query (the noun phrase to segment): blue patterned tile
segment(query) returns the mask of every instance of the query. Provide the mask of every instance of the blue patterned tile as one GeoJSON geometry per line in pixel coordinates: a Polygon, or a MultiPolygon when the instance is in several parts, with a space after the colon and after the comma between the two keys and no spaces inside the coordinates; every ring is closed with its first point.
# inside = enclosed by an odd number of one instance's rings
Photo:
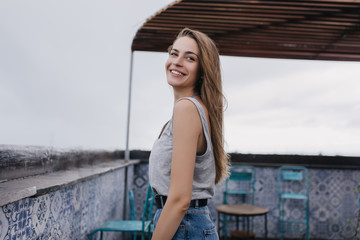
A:
{"type": "Polygon", "coordinates": [[[0,240],[4,240],[5,238],[8,234],[9,222],[7,218],[4,213],[2,208],[0,208],[0,240]]]}
{"type": "MultiPolygon", "coordinates": [[[[111,219],[122,219],[123,208],[124,180],[124,170],[120,169],[84,182],[80,182],[75,185],[63,188],[57,191],[33,198],[28,198],[0,207],[0,240],[21,239],[27,240],[38,239],[88,239],[88,234],[94,229],[105,221],[111,219]]],[[[108,239],[116,238],[121,239],[120,234],[105,234],[108,239]]],[[[134,170],[131,166],[129,169],[130,175],[133,179],[133,174],[130,172],[134,170]]]]}
{"type": "Polygon", "coordinates": [[[4,239],[30,239],[34,235],[32,225],[33,206],[34,202],[30,199],[24,199],[8,205],[7,205],[2,208],[6,217],[8,221],[8,227],[7,236],[4,236],[4,239]]]}
{"type": "MultiPolygon", "coordinates": [[[[315,169],[309,169],[309,193],[310,199],[309,203],[310,221],[310,237],[322,239],[351,239],[351,235],[354,231],[354,226],[348,223],[347,219],[355,216],[354,210],[357,209],[357,199],[359,196],[354,193],[354,189],[360,182],[360,170],[315,169]]],[[[255,204],[270,208],[268,216],[268,236],[276,239],[278,232],[278,206],[277,183],[277,168],[271,167],[256,167],[255,198],[255,204]]],[[[216,222],[217,218],[216,206],[222,204],[223,198],[224,184],[218,184],[216,188],[215,194],[213,198],[209,203],[210,210],[216,222]]],[[[144,180],[144,176],[147,176],[147,165],[143,164],[139,167],[135,167],[135,175],[134,180],[135,186],[140,186],[138,197],[144,197],[142,185],[144,180]]],[[[301,218],[305,216],[302,210],[305,206],[300,203],[293,202],[286,207],[290,210],[286,214],[290,217],[301,218]]],[[[263,236],[264,232],[263,221],[263,217],[256,217],[254,220],[254,227],[257,236],[263,236]]],[[[141,202],[137,210],[139,215],[142,210],[141,202]]],[[[294,234],[290,234],[289,237],[299,237],[299,235],[294,234]]],[[[145,181],[149,180],[145,177],[145,181]]]]}
{"type": "Polygon", "coordinates": [[[39,197],[35,200],[33,211],[32,223],[36,233],[36,235],[41,235],[44,231],[46,226],[46,222],[48,221],[50,214],[50,196],[48,195],[44,195],[39,197]]]}
{"type": "MultiPolygon", "coordinates": [[[[0,207],[0,240],[21,239],[86,239],[90,231],[108,219],[121,219],[123,211],[124,181],[124,170],[122,169],[69,187],[34,198],[25,199],[0,207]]],[[[351,239],[354,232],[354,223],[355,211],[358,207],[358,200],[359,194],[354,193],[354,189],[360,184],[360,170],[309,169],[310,209],[310,237],[320,239],[351,239]],[[347,220],[352,218],[353,222],[347,220]]],[[[277,168],[269,167],[257,167],[256,171],[255,196],[255,204],[270,208],[268,216],[268,237],[277,238],[278,222],[277,168]]],[[[139,220],[141,218],[148,180],[148,166],[145,162],[132,167],[128,171],[129,187],[134,190],[136,215],[139,220]]],[[[216,206],[222,204],[223,198],[224,182],[216,186],[214,198],[209,201],[209,206],[213,219],[218,222],[216,206]]],[[[294,202],[287,205],[288,211],[287,216],[295,218],[303,217],[302,204],[294,202]]],[[[255,217],[253,222],[256,235],[260,237],[264,235],[264,217],[255,217]]],[[[122,239],[120,234],[106,234],[106,239],[122,239]]],[[[294,234],[288,236],[302,237],[294,234]]]]}

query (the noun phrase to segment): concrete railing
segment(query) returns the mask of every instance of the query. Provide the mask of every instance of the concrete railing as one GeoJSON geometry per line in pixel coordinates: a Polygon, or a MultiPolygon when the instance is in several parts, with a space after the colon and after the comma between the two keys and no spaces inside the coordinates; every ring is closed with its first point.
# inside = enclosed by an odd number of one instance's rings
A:
{"type": "MultiPolygon", "coordinates": [[[[126,188],[133,188],[135,195],[137,217],[140,218],[143,206],[143,200],[148,180],[148,152],[140,151],[131,151],[131,159],[140,159],[127,162],[121,160],[124,152],[88,151],[69,151],[30,147],[0,146],[0,219],[0,240],[7,239],[87,239],[90,232],[106,220],[111,219],[122,219],[124,215],[124,205],[126,201],[126,188]]],[[[349,221],[354,219],[358,204],[358,195],[354,190],[359,186],[360,178],[360,171],[356,164],[356,158],[333,157],[315,156],[290,156],[238,155],[233,158],[233,164],[241,164],[254,165],[256,169],[255,204],[269,208],[268,221],[268,236],[277,240],[278,228],[277,170],[279,166],[291,164],[296,165],[306,165],[309,170],[310,210],[310,239],[351,239],[354,232],[355,221],[349,221]],[[346,162],[346,167],[336,167],[340,159],[346,162]],[[322,163],[332,161],[331,166],[322,163]]],[[[222,204],[223,198],[224,183],[216,186],[215,195],[209,204],[213,219],[217,222],[216,206],[222,204]]],[[[262,237],[264,233],[263,218],[255,217],[254,222],[255,236],[262,237]]],[[[119,239],[122,235],[106,236],[119,239]]],[[[289,214],[298,215],[297,211],[289,214]]]]}
{"type": "MultiPolygon", "coordinates": [[[[1,175],[0,190],[0,240],[7,239],[87,239],[90,232],[106,220],[113,219],[123,219],[126,214],[126,193],[125,189],[132,187],[134,167],[139,161],[133,160],[128,162],[117,158],[122,153],[116,152],[94,151],[78,151],[52,150],[44,148],[29,147],[0,146],[0,171],[1,175]]],[[[118,239],[122,235],[112,235],[118,239]]]]}

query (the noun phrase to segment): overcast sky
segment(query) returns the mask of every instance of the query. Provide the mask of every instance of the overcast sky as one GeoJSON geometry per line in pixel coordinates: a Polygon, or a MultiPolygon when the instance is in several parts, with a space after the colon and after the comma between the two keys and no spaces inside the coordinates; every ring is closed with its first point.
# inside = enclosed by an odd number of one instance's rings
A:
{"type": "MultiPolygon", "coordinates": [[[[0,144],[35,145],[63,148],[106,149],[125,149],[128,87],[131,42],[137,30],[148,18],[172,1],[167,0],[101,1],[76,0],[72,1],[19,1],[0,1],[0,144]]],[[[225,113],[225,128],[226,150],[230,152],[248,153],[311,154],[360,156],[360,62],[346,62],[314,61],[221,57],[225,94],[229,105],[225,113]]],[[[150,150],[163,124],[171,117],[173,102],[172,90],[166,83],[164,68],[167,53],[135,52],[134,57],[133,87],[130,138],[130,149],[150,150]]]]}

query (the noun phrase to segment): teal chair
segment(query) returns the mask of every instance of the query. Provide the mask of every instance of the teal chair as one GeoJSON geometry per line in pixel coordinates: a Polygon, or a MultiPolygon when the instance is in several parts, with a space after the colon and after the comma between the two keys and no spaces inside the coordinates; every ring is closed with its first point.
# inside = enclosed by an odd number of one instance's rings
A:
{"type": "Polygon", "coordinates": [[[100,239],[103,240],[103,232],[130,232],[134,234],[134,240],[136,239],[136,234],[141,232],[141,239],[144,240],[146,234],[151,239],[151,234],[153,229],[152,222],[152,212],[153,208],[154,194],[149,184],[148,184],[146,196],[144,206],[143,212],[141,220],[136,220],[135,216],[134,203],[134,199],[132,191],[129,193],[130,209],[130,220],[113,220],[107,221],[102,225],[94,230],[90,235],[90,239],[92,240],[94,236],[97,232],[100,232],[100,239]]]}
{"type": "MultiPolygon", "coordinates": [[[[136,221],[135,208],[135,204],[134,195],[132,190],[129,190],[129,199],[130,215],[130,220],[134,221],[135,219],[136,221]]],[[[132,234],[133,236],[133,240],[136,240],[136,234],[137,236],[136,232],[134,232],[132,234]]]]}
{"type": "Polygon", "coordinates": [[[130,215],[130,220],[136,220],[135,211],[135,204],[134,195],[132,190],[129,190],[129,199],[130,215]]]}
{"type": "MultiPolygon", "coordinates": [[[[285,232],[296,232],[305,234],[305,239],[309,240],[309,193],[308,172],[307,168],[303,167],[291,166],[283,166],[278,169],[278,187],[279,209],[279,239],[283,240],[285,232]],[[297,201],[298,207],[299,209],[301,207],[304,211],[304,217],[299,219],[293,219],[289,216],[286,216],[285,211],[289,211],[291,201],[297,201]]],[[[296,206],[296,202],[292,202],[294,207],[296,206]]]]}
{"type": "MultiPolygon", "coordinates": [[[[230,170],[230,174],[229,178],[225,181],[225,190],[223,193],[223,204],[229,204],[231,200],[228,198],[236,197],[235,204],[242,203],[254,204],[255,183],[256,177],[256,172],[254,166],[240,165],[233,165],[230,170]]],[[[227,239],[227,234],[228,222],[236,222],[237,229],[239,229],[239,217],[231,217],[225,215],[223,218],[222,225],[223,231],[222,235],[227,239]]],[[[245,229],[245,221],[242,221],[243,225],[243,229],[245,229]]]]}

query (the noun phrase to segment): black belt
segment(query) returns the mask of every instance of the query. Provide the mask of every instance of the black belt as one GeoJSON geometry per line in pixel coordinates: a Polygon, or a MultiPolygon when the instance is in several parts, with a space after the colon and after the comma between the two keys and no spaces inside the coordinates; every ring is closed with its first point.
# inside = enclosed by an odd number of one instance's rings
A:
{"type": "MultiPolygon", "coordinates": [[[[209,199],[194,199],[196,200],[191,200],[189,207],[193,207],[195,208],[202,207],[207,205],[207,200],[209,199]]],[[[157,208],[163,208],[167,199],[167,196],[160,195],[156,195],[155,198],[157,208]]]]}

